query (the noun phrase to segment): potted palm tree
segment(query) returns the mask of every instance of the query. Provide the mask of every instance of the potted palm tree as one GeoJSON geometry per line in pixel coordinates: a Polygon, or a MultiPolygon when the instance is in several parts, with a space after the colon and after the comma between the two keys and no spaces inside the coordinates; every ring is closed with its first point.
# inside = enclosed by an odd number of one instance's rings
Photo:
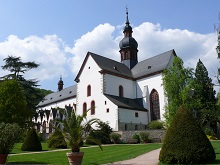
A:
{"type": "MultiPolygon", "coordinates": [[[[67,154],[67,155],[69,162],[70,165],[81,165],[84,153],[79,151],[81,150],[80,149],[83,145],[84,140],[86,139],[89,133],[87,133],[93,130],[92,125],[97,123],[100,121],[97,119],[86,120],[86,116],[87,112],[86,112],[82,115],[77,115],[74,109],[72,112],[70,112],[66,111],[65,119],[62,121],[63,131],[62,131],[65,138],[69,143],[72,152],[68,153],[67,154]]],[[[94,142],[99,145],[100,149],[102,149],[100,141],[96,139],[90,138],[89,140],[94,142]]]]}
{"type": "Polygon", "coordinates": [[[16,124],[10,124],[0,123],[0,164],[5,164],[5,163],[7,159],[8,154],[12,151],[13,148],[15,143],[19,141],[21,131],[20,127],[16,124]]]}

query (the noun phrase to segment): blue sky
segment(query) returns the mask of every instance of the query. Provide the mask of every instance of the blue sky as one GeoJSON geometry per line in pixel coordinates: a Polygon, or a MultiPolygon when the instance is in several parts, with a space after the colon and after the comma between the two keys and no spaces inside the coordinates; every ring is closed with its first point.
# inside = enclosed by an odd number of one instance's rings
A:
{"type": "MultiPolygon", "coordinates": [[[[212,24],[219,23],[218,16],[220,9],[220,0],[206,0],[202,1],[196,0],[186,0],[182,1],[174,0],[114,0],[110,1],[104,0],[82,0],[78,1],[72,0],[21,0],[17,1],[13,0],[0,0],[0,66],[4,65],[3,60],[7,55],[20,56],[25,61],[34,61],[40,64],[40,68],[28,72],[27,78],[37,78],[39,81],[40,88],[48,89],[56,91],[59,78],[62,75],[65,87],[75,84],[74,80],[78,70],[87,52],[90,51],[119,61],[119,52],[118,43],[123,37],[122,31],[125,21],[125,7],[128,6],[129,15],[129,19],[134,31],[133,36],[139,44],[139,61],[175,48],[176,53],[184,60],[185,65],[194,68],[200,58],[209,71],[210,77],[214,78],[219,63],[216,57],[215,48],[217,44],[217,37],[212,24]]],[[[0,76],[7,73],[4,71],[0,70],[0,76]]]]}

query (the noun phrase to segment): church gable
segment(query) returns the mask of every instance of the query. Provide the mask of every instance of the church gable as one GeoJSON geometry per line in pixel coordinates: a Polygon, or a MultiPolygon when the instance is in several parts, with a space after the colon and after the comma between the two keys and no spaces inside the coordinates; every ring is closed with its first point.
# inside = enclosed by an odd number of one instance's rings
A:
{"type": "MultiPolygon", "coordinates": [[[[98,72],[102,70],[102,68],[101,68],[93,57],[93,53],[89,52],[88,52],[84,60],[78,73],[75,79],[76,82],[78,83],[80,81],[80,77],[81,77],[84,71],[85,73],[87,69],[87,72],[89,69],[91,74],[91,71],[94,72],[98,71],[96,72],[98,72]]],[[[87,74],[86,72],[85,74],[87,74]]],[[[89,74],[88,76],[90,76],[89,74]]]]}

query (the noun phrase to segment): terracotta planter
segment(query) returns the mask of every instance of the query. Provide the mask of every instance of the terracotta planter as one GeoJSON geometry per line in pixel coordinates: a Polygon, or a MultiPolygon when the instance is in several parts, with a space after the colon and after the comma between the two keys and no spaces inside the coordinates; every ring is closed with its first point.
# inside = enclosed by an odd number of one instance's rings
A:
{"type": "Polygon", "coordinates": [[[0,154],[0,164],[5,164],[7,159],[8,154],[0,154]]]}
{"type": "Polygon", "coordinates": [[[67,157],[68,157],[69,163],[71,165],[81,165],[84,154],[84,152],[72,152],[70,153],[66,153],[67,157]]]}

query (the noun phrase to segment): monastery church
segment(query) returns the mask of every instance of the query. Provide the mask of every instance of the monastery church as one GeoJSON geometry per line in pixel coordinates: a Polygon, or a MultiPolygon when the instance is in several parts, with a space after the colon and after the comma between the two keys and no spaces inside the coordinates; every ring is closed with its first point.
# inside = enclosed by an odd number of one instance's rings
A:
{"type": "Polygon", "coordinates": [[[119,44],[121,61],[119,62],[91,52],[87,53],[75,80],[77,84],[66,88],[63,88],[64,83],[61,77],[58,83],[58,91],[48,95],[38,104],[37,110],[33,122],[38,123],[37,130],[41,132],[48,133],[52,133],[52,121],[57,118],[63,119],[63,114],[56,108],[64,108],[67,110],[75,110],[77,114],[81,114],[90,109],[87,114],[87,119],[97,118],[104,122],[108,122],[113,131],[138,130],[142,130],[147,129],[148,123],[153,120],[163,120],[164,108],[166,101],[162,84],[162,71],[172,65],[173,60],[176,55],[175,51],[171,50],[153,57],[140,62],[138,62],[138,43],[132,36],[132,28],[130,25],[127,11],[126,16],[126,21],[123,33],[124,33],[124,37],[119,44]],[[43,127],[39,127],[41,123],[43,127]]]}

